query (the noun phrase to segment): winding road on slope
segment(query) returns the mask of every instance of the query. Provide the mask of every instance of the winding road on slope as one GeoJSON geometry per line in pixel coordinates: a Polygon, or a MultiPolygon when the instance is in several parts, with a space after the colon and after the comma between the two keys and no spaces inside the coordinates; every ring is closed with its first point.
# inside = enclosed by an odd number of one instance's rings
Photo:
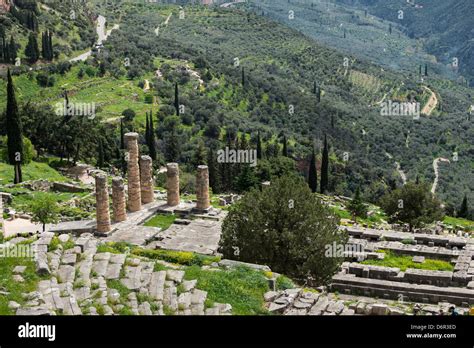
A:
{"type": "Polygon", "coordinates": [[[232,6],[236,4],[248,2],[245,0],[234,0],[236,1],[224,3],[220,5],[220,7],[227,8],[232,6]]]}
{"type": "MultiPolygon", "coordinates": [[[[105,28],[106,19],[103,15],[99,15],[97,21],[96,31],[98,36],[97,45],[102,45],[104,41],[105,42],[112,32],[114,30],[118,29],[120,25],[116,24],[115,24],[112,29],[109,29],[106,33],[105,28]]],[[[90,50],[76,57],[69,60],[69,62],[84,61],[92,54],[92,50],[90,50]]]]}

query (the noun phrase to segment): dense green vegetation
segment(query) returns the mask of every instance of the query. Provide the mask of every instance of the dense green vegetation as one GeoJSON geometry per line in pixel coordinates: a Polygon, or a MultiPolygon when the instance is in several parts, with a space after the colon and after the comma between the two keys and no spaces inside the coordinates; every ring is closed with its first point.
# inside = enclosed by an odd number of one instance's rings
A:
{"type": "Polygon", "coordinates": [[[466,192],[473,191],[471,179],[461,174],[470,169],[469,153],[473,150],[467,139],[472,136],[472,128],[458,116],[469,104],[461,87],[438,80],[430,81],[444,106],[438,116],[417,121],[383,117],[370,105],[388,95],[402,100],[411,95],[423,102],[428,96],[424,88],[410,77],[350,57],[348,69],[343,65],[345,55],[319,45],[296,31],[254,14],[238,10],[190,6],[186,7],[186,20],[180,20],[177,7],[154,4],[132,4],[118,3],[112,7],[97,3],[95,10],[108,18],[110,27],[114,21],[121,25],[107,41],[104,48],[85,63],[57,67],[49,73],[56,81],[54,85],[46,88],[34,83],[37,71],[14,77],[26,136],[35,147],[73,161],[79,160],[123,169],[124,165],[118,118],[128,108],[136,115],[124,118],[122,131],[135,130],[142,134],[142,152],[151,154],[149,137],[145,131],[145,112],[151,111],[156,136],[157,166],[171,160],[180,162],[185,175],[193,172],[197,164],[207,162],[213,170],[211,185],[215,193],[226,191],[246,191],[263,181],[294,172],[296,165],[301,174],[306,176],[312,147],[316,147],[316,168],[323,167],[323,137],[327,135],[329,160],[328,192],[351,196],[359,186],[363,199],[375,202],[387,191],[401,183],[386,152],[391,153],[412,180],[417,176],[426,181],[433,180],[431,163],[434,156],[450,157],[455,150],[460,158],[446,173],[443,169],[437,194],[451,206],[457,206],[466,192]],[[215,163],[217,151],[225,147],[258,149],[258,130],[260,134],[260,159],[256,167],[215,163]],[[64,88],[70,101],[97,103],[96,118],[90,120],[82,117],[65,120],[53,112],[55,104],[65,99],[64,88]],[[176,100],[184,108],[177,117],[176,100]],[[411,148],[417,151],[405,151],[409,134],[411,148]],[[36,103],[45,103],[49,106],[36,107],[36,103]],[[154,30],[160,25],[159,36],[154,30]],[[168,25],[163,24],[170,14],[168,25]]]}
{"type": "MultiPolygon", "coordinates": [[[[77,55],[93,44],[95,37],[95,30],[92,18],[92,10],[90,2],[80,2],[72,1],[68,2],[56,1],[15,1],[15,5],[7,16],[4,15],[0,16],[0,42],[3,38],[10,43],[12,38],[17,52],[15,56],[20,58],[22,66],[27,63],[25,50],[30,34],[33,34],[37,38],[40,50],[42,41],[41,36],[48,31],[52,37],[52,52],[47,52],[43,58],[51,58],[58,60],[77,55]]],[[[0,59],[5,58],[0,55],[0,59]]],[[[9,59],[13,58],[11,54],[9,59]]]]}
{"type": "Polygon", "coordinates": [[[274,181],[271,186],[262,190],[254,190],[248,193],[232,207],[223,224],[220,245],[224,257],[249,262],[268,265],[275,271],[286,274],[296,279],[312,278],[316,283],[321,284],[327,282],[337,270],[342,260],[342,255],[329,258],[325,256],[325,246],[334,244],[344,244],[347,240],[347,236],[337,230],[338,220],[300,178],[283,177],[274,181]]]}
{"type": "Polygon", "coordinates": [[[339,3],[344,3],[357,6],[361,9],[367,9],[370,13],[387,20],[400,23],[404,28],[408,36],[422,41],[425,47],[443,63],[451,66],[453,70],[459,70],[460,73],[465,75],[472,86],[474,82],[474,72],[473,47],[470,34],[472,27],[472,21],[470,17],[474,10],[474,3],[469,0],[418,0],[412,3],[402,0],[389,1],[377,0],[335,0],[339,3]],[[453,58],[458,58],[458,69],[453,69],[453,58]],[[399,20],[399,10],[403,10],[403,19],[399,20]]]}
{"type": "Polygon", "coordinates": [[[389,222],[395,222],[400,221],[408,224],[411,232],[413,228],[424,226],[424,224],[429,224],[437,221],[441,221],[444,217],[443,210],[441,206],[441,202],[432,195],[427,185],[423,184],[408,183],[404,186],[384,196],[381,200],[382,207],[389,217],[389,222]]]}

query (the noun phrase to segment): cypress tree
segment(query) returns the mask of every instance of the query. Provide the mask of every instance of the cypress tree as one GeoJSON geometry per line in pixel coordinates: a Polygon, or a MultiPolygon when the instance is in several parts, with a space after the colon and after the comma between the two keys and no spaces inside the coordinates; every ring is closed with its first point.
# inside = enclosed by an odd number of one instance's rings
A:
{"type": "Polygon", "coordinates": [[[8,52],[9,62],[14,63],[15,63],[17,56],[17,49],[16,44],[12,35],[10,38],[10,43],[8,46],[8,52]]]}
{"type": "Polygon", "coordinates": [[[425,66],[425,76],[428,76],[428,67],[426,63],[425,66]]]}
{"type": "Polygon", "coordinates": [[[17,183],[22,182],[21,171],[21,164],[23,157],[23,143],[22,126],[15,95],[13,83],[10,70],[8,68],[7,77],[7,97],[6,120],[6,129],[7,139],[8,157],[9,163],[18,167],[15,171],[15,178],[14,182],[17,183]]]}
{"type": "Polygon", "coordinates": [[[287,139],[285,135],[283,138],[283,147],[282,154],[284,157],[288,157],[288,156],[287,139]]]}
{"type": "Polygon", "coordinates": [[[153,116],[152,112],[150,112],[149,123],[149,148],[150,156],[154,162],[155,160],[156,162],[157,154],[155,144],[156,143],[155,138],[155,133],[154,129],[153,116]]]}
{"type": "Polygon", "coordinates": [[[249,145],[246,138],[246,133],[242,133],[240,137],[240,146],[239,144],[240,149],[245,150],[247,150],[249,147],[249,145]]]}
{"type": "Polygon", "coordinates": [[[212,189],[213,194],[214,193],[220,193],[220,178],[217,161],[214,155],[214,153],[212,149],[211,148],[208,154],[208,160],[207,158],[209,177],[209,184],[212,189]]]}
{"type": "Polygon", "coordinates": [[[47,58],[51,61],[53,60],[54,56],[53,48],[52,37],[52,33],[48,31],[48,37],[47,35],[48,45],[48,51],[49,57],[47,58]]]}
{"type": "Polygon", "coordinates": [[[458,217],[465,218],[469,217],[468,216],[468,207],[467,196],[465,195],[462,202],[460,209],[458,213],[458,217]]]}
{"type": "Polygon", "coordinates": [[[326,136],[325,134],[324,141],[324,146],[322,155],[321,170],[320,192],[324,194],[327,191],[328,187],[329,164],[329,162],[328,145],[326,136]]]}
{"type": "Polygon", "coordinates": [[[262,147],[260,135],[260,133],[258,130],[257,137],[257,159],[262,159],[262,147]]]}
{"type": "Polygon", "coordinates": [[[316,161],[315,152],[313,147],[311,158],[308,176],[308,184],[310,188],[313,193],[317,192],[317,178],[316,161]]]}
{"type": "Polygon", "coordinates": [[[123,118],[121,118],[120,121],[120,149],[125,149],[124,138],[124,131],[123,122],[123,118]]]}
{"type": "Polygon", "coordinates": [[[179,103],[179,96],[178,83],[175,83],[175,99],[174,103],[176,111],[176,115],[179,116],[180,116],[179,103]]]}
{"type": "Polygon", "coordinates": [[[147,144],[148,148],[150,143],[149,138],[150,140],[149,136],[150,132],[149,134],[149,121],[148,114],[146,111],[146,120],[145,137],[145,143],[147,144]]]}
{"type": "Polygon", "coordinates": [[[97,167],[99,168],[103,168],[104,166],[104,152],[102,139],[99,139],[98,148],[98,152],[97,167]]]}
{"type": "Polygon", "coordinates": [[[367,214],[367,209],[361,198],[360,193],[360,188],[358,187],[357,186],[354,198],[349,203],[347,206],[349,211],[352,213],[353,220],[356,221],[356,217],[359,217],[366,218],[367,214]]]}
{"type": "Polygon", "coordinates": [[[30,33],[28,40],[28,44],[26,46],[25,50],[25,54],[28,59],[28,61],[32,64],[36,63],[40,56],[36,35],[34,33],[30,33]]]}
{"type": "Polygon", "coordinates": [[[242,81],[241,82],[243,87],[245,87],[245,72],[244,67],[242,67],[241,76],[242,74],[241,79],[242,81]]]}

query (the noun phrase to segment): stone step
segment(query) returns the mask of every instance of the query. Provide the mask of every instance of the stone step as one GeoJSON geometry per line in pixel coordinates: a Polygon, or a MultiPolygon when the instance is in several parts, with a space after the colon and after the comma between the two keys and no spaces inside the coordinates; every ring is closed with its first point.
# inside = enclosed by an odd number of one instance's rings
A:
{"type": "Polygon", "coordinates": [[[459,305],[466,306],[474,304],[474,291],[466,288],[442,287],[438,287],[430,285],[423,285],[383,280],[364,278],[360,278],[353,275],[339,274],[332,277],[331,291],[338,291],[343,294],[352,294],[398,300],[401,294],[405,302],[427,302],[436,303],[445,301],[459,305]]]}

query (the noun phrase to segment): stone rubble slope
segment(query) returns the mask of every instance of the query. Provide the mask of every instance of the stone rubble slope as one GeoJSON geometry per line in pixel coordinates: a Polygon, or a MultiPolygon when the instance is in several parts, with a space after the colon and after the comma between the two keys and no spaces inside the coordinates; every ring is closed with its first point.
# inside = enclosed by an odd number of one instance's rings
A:
{"type": "MultiPolygon", "coordinates": [[[[213,306],[206,304],[207,292],[196,288],[197,280],[184,280],[185,272],[174,265],[158,261],[107,252],[97,252],[98,241],[90,234],[84,234],[74,241],[74,247],[64,250],[60,243],[54,251],[47,251],[55,234],[47,232],[41,234],[40,238],[33,243],[38,251],[36,258],[36,272],[45,277],[50,276],[50,279],[40,281],[36,291],[23,294],[26,301],[24,307],[13,301],[9,303],[10,308],[15,309],[17,315],[100,315],[113,315],[124,314],[148,315],[231,315],[232,305],[211,302],[213,306]],[[154,272],[156,262],[171,268],[154,272]],[[124,299],[116,287],[126,291],[128,295],[124,299]],[[108,286],[111,282],[115,282],[113,287],[108,286]]],[[[71,236],[63,235],[58,237],[62,243],[66,243],[71,236]]],[[[22,269],[15,270],[21,278],[22,269]]]]}

